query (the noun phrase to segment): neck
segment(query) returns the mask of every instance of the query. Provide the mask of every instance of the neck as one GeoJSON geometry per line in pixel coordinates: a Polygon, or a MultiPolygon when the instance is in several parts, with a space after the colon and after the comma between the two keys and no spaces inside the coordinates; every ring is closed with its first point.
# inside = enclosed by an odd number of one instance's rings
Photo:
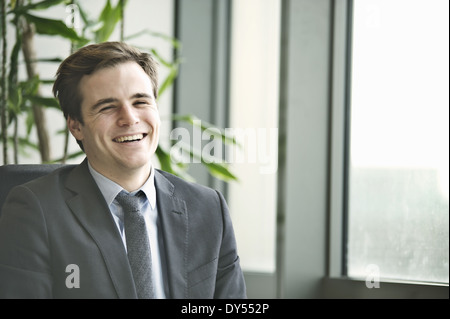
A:
{"type": "Polygon", "coordinates": [[[129,192],[133,192],[143,186],[148,179],[150,175],[152,166],[150,162],[148,164],[142,167],[136,168],[125,168],[118,170],[114,170],[102,169],[97,167],[91,163],[92,168],[102,175],[121,186],[124,189],[129,192]]]}

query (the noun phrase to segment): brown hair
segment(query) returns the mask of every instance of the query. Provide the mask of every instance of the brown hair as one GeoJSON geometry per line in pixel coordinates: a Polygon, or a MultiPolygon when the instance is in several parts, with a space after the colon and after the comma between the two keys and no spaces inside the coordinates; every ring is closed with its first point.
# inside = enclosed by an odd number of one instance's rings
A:
{"type": "Polygon", "coordinates": [[[144,71],[149,77],[153,86],[153,92],[156,100],[158,89],[158,82],[157,63],[150,54],[142,52],[135,48],[123,42],[103,42],[105,43],[93,44],[81,48],[64,60],[59,67],[56,74],[56,79],[53,86],[53,94],[59,101],[60,106],[66,119],[70,117],[79,121],[83,124],[81,109],[82,98],[79,88],[80,79],[85,75],[89,75],[97,71],[105,68],[112,67],[125,62],[133,61],[140,65],[144,71]]]}

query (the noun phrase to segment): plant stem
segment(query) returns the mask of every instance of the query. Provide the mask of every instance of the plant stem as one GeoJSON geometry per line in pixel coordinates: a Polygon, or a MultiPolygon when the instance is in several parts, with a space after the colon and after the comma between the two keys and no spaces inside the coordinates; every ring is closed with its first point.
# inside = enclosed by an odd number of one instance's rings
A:
{"type": "Polygon", "coordinates": [[[119,0],[120,2],[121,11],[120,12],[120,41],[124,41],[124,19],[125,1],[123,0],[119,0]]]}
{"type": "Polygon", "coordinates": [[[1,19],[2,41],[2,55],[1,78],[1,115],[1,128],[3,148],[3,164],[8,164],[7,141],[8,137],[7,132],[7,95],[6,80],[7,48],[6,25],[6,0],[1,0],[1,11],[0,15],[1,19]]]}
{"type": "MultiPolygon", "coordinates": [[[[68,158],[68,149],[69,139],[70,137],[69,130],[66,123],[66,126],[64,136],[64,143],[63,156],[61,162],[63,164],[65,164],[68,158]]],[[[76,49],[75,43],[71,42],[70,50],[70,54],[74,53],[76,49]]],[[[72,0],[70,2],[71,5],[75,4],[75,2],[76,1],[72,0]]],[[[75,25],[74,23],[73,26],[75,25]]]]}
{"type": "Polygon", "coordinates": [[[16,116],[13,121],[14,125],[13,146],[14,144],[14,164],[19,164],[18,153],[19,153],[19,149],[18,132],[18,119],[16,116]]]}
{"type": "MultiPolygon", "coordinates": [[[[23,19],[22,18],[23,33],[22,50],[26,64],[26,67],[28,78],[31,79],[35,77],[37,73],[36,70],[36,65],[34,61],[36,61],[36,54],[33,41],[34,33],[33,25],[30,24],[23,19]]],[[[39,149],[41,157],[41,162],[46,162],[50,161],[50,146],[48,133],[47,131],[46,120],[43,108],[36,104],[33,104],[32,107],[38,137],[39,145],[39,149]]],[[[38,90],[37,95],[40,95],[38,90]]]]}

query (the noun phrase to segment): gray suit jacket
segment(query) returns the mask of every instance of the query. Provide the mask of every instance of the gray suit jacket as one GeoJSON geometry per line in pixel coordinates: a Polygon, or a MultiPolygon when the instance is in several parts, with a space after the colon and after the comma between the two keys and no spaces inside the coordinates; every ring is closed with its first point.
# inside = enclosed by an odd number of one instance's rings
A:
{"type": "MultiPolygon", "coordinates": [[[[10,193],[5,203],[0,220],[0,298],[136,298],[135,288],[123,243],[105,200],[88,170],[87,160],[78,166],[61,168],[48,175],[15,188],[10,193]],[[72,272],[65,267],[76,264],[79,270],[79,288],[66,285],[66,281],[72,272]]],[[[166,260],[165,264],[168,281],[168,298],[246,298],[245,285],[239,262],[234,234],[226,202],[220,193],[208,188],[187,182],[165,172],[156,170],[155,175],[158,211],[161,221],[166,260]]]]}

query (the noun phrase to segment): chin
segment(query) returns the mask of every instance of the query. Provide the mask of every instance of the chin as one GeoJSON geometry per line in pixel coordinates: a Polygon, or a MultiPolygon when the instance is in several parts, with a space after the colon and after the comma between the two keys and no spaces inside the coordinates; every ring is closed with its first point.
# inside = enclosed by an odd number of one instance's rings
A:
{"type": "Polygon", "coordinates": [[[121,160],[121,161],[124,166],[135,167],[139,167],[145,165],[147,161],[143,159],[133,158],[125,158],[121,160]]]}
{"type": "Polygon", "coordinates": [[[148,157],[144,157],[146,158],[135,159],[137,158],[132,158],[128,160],[123,161],[124,166],[131,169],[137,169],[142,168],[146,166],[150,163],[150,158],[148,157]]]}

